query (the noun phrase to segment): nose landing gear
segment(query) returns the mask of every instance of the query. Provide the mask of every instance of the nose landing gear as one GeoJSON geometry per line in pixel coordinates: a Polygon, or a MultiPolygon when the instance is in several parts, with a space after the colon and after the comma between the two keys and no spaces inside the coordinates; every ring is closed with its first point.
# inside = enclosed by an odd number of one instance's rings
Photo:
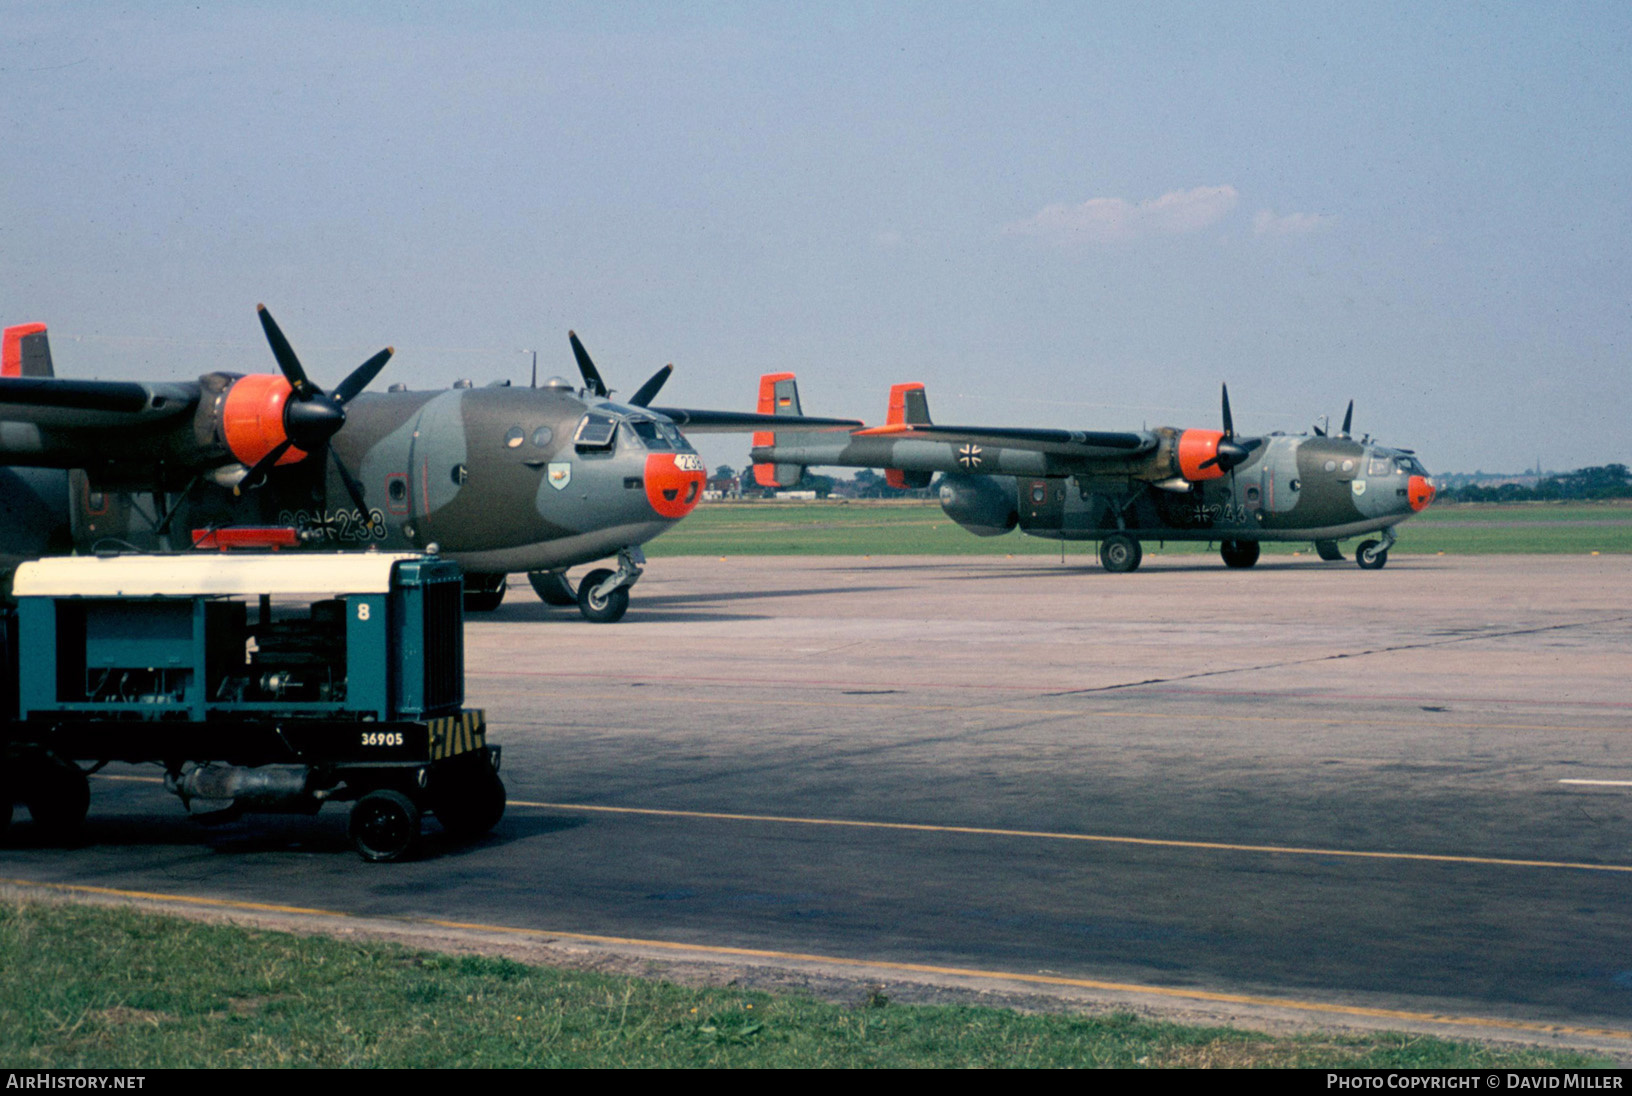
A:
{"type": "Polygon", "coordinates": [[[595,623],[612,623],[621,619],[627,611],[630,587],[640,578],[645,557],[639,546],[629,546],[618,552],[618,568],[615,572],[605,568],[592,571],[580,582],[577,598],[580,611],[586,620],[595,623]]]}
{"type": "Polygon", "coordinates": [[[1393,527],[1385,527],[1382,531],[1383,540],[1380,546],[1377,541],[1368,540],[1361,543],[1356,550],[1356,562],[1361,569],[1380,569],[1386,564],[1388,552],[1398,538],[1393,527]]]}

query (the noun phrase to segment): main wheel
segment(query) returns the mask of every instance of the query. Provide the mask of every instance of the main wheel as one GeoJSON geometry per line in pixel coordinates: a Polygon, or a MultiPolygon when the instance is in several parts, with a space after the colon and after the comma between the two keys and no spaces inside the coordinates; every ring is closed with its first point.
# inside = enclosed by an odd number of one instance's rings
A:
{"type": "Polygon", "coordinates": [[[483,756],[480,764],[461,766],[459,770],[433,777],[432,811],[445,830],[457,837],[468,839],[478,837],[492,829],[502,817],[506,806],[506,792],[502,781],[483,756]]]}
{"type": "Polygon", "coordinates": [[[355,848],[364,859],[373,862],[388,862],[403,859],[415,849],[420,836],[421,812],[411,799],[396,790],[380,789],[364,795],[353,805],[349,823],[349,834],[355,848]]]}
{"type": "Polygon", "coordinates": [[[577,598],[571,583],[564,571],[534,571],[528,573],[528,579],[537,596],[547,605],[561,607],[577,605],[577,598]]]}
{"type": "Polygon", "coordinates": [[[35,824],[55,836],[64,836],[78,829],[87,814],[90,794],[87,778],[79,768],[71,763],[43,758],[28,766],[23,775],[23,799],[35,824]]]}
{"type": "Polygon", "coordinates": [[[1137,569],[1142,559],[1142,548],[1138,540],[1121,534],[1114,534],[1102,540],[1099,547],[1099,558],[1105,570],[1115,573],[1131,572],[1137,569]]]}
{"type": "Polygon", "coordinates": [[[605,597],[597,597],[594,591],[602,583],[613,576],[615,572],[605,568],[592,571],[580,582],[577,597],[580,612],[586,620],[596,623],[613,623],[621,619],[627,611],[629,600],[629,590],[627,586],[619,587],[605,597]]]}
{"type": "Polygon", "coordinates": [[[464,607],[466,611],[477,612],[486,612],[496,610],[502,602],[506,593],[508,576],[504,574],[465,574],[464,579],[464,607]]]}
{"type": "Polygon", "coordinates": [[[1224,563],[1230,568],[1250,568],[1260,559],[1261,547],[1258,541],[1225,540],[1221,544],[1221,555],[1224,563]]]}
{"type": "Polygon", "coordinates": [[[1356,562],[1361,569],[1380,569],[1384,567],[1387,560],[1388,550],[1384,548],[1379,549],[1379,542],[1370,540],[1361,543],[1356,550],[1356,562]]]}

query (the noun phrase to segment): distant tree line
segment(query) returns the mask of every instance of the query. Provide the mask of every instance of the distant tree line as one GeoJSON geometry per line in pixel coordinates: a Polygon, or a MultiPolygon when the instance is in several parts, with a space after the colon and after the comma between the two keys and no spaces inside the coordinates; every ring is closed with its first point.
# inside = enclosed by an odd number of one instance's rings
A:
{"type": "Polygon", "coordinates": [[[1461,484],[1447,487],[1438,495],[1443,501],[1466,502],[1497,502],[1596,500],[1632,498],[1632,473],[1625,464],[1616,463],[1590,467],[1542,478],[1533,486],[1517,483],[1494,485],[1461,484]]]}

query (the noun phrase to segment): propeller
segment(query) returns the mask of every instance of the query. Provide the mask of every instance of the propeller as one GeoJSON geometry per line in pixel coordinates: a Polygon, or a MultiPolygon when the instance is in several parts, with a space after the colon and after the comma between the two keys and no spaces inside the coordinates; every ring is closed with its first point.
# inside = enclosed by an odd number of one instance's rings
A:
{"type": "Polygon", "coordinates": [[[264,304],[257,304],[257,310],[261,324],[279,367],[292,389],[283,409],[284,440],[260,458],[234,489],[235,494],[260,486],[268,472],[291,447],[310,453],[326,450],[364,521],[372,528],[373,523],[361,486],[329,444],[346,422],[345,406],[375,379],[395,351],[389,347],[374,355],[351,373],[330,393],[326,393],[309,379],[293,349],[264,304]]]}
{"type": "Polygon", "coordinates": [[[1345,438],[1351,437],[1351,430],[1352,418],[1354,407],[1354,402],[1352,398],[1348,404],[1343,421],[1339,436],[1345,438]]]}
{"type": "Polygon", "coordinates": [[[1200,468],[1218,467],[1223,471],[1228,472],[1248,458],[1250,454],[1263,444],[1263,438],[1254,438],[1237,442],[1226,384],[1221,389],[1223,436],[1217,446],[1216,455],[1201,463],[1200,468]]]}
{"type": "MultiPolygon", "coordinates": [[[[569,340],[585,383],[586,390],[597,397],[606,398],[610,393],[586,349],[573,331],[569,331],[569,340]]],[[[672,363],[664,366],[645,382],[627,402],[632,406],[647,407],[661,389],[673,370],[672,363]]]]}

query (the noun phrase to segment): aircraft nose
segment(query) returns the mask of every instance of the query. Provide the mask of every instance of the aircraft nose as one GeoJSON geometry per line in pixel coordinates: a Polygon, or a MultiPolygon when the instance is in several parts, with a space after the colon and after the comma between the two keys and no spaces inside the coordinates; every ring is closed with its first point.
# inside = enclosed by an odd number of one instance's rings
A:
{"type": "Polygon", "coordinates": [[[1408,482],[1408,500],[1412,510],[1419,513],[1430,505],[1436,494],[1436,489],[1430,478],[1422,475],[1412,475],[1408,482]]]}
{"type": "Polygon", "coordinates": [[[706,478],[705,468],[700,457],[694,453],[654,453],[647,456],[644,474],[644,482],[647,498],[653,510],[662,517],[676,520],[689,514],[701,499],[706,478]]]}

